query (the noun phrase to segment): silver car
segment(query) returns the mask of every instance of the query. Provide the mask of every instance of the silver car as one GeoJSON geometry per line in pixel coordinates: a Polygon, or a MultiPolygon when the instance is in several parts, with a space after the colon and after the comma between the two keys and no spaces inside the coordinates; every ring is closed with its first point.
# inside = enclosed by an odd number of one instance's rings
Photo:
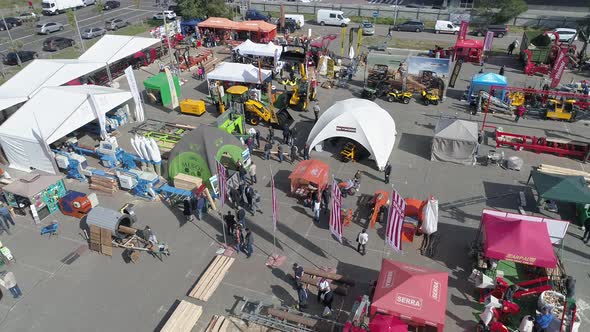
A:
{"type": "Polygon", "coordinates": [[[107,31],[103,28],[97,27],[91,27],[93,28],[88,28],[84,29],[81,33],[82,38],[86,39],[90,39],[104,35],[106,32],[107,31]]]}
{"type": "Polygon", "coordinates": [[[120,28],[126,27],[128,24],[129,23],[120,19],[113,19],[105,22],[105,28],[108,30],[117,30],[120,28]]]}
{"type": "Polygon", "coordinates": [[[37,34],[47,34],[55,32],[64,30],[64,28],[63,24],[55,22],[47,22],[45,23],[41,23],[37,24],[36,28],[37,34]]]}
{"type": "Polygon", "coordinates": [[[366,21],[360,24],[362,25],[358,26],[363,29],[362,31],[363,35],[374,35],[375,33],[375,28],[373,23],[367,22],[366,21]]]}

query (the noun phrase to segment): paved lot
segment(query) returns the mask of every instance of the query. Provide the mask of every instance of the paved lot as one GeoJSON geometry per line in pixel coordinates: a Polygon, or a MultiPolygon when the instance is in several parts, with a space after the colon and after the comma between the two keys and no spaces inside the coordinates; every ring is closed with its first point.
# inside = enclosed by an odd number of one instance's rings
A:
{"type": "MultiPolygon", "coordinates": [[[[576,161],[553,156],[504,150],[507,156],[516,154],[525,160],[525,168],[520,172],[504,170],[498,167],[460,166],[429,161],[430,141],[439,116],[451,116],[481,122],[482,117],[468,115],[465,104],[455,98],[468,85],[467,79],[481,68],[468,64],[463,67],[456,89],[449,90],[447,100],[437,107],[425,106],[415,100],[406,105],[377,100],[395,119],[398,132],[395,147],[390,158],[393,166],[392,183],[403,196],[424,199],[433,194],[440,202],[439,234],[443,237],[433,260],[418,256],[419,238],[400,253],[384,250],[382,226],[369,231],[368,255],[360,257],[352,247],[355,236],[366,223],[365,210],[356,206],[359,195],[345,199],[345,206],[358,210],[360,217],[344,230],[345,244],[341,245],[332,239],[327,226],[329,216],[323,216],[320,225],[313,224],[310,211],[288,196],[288,176],[294,164],[262,161],[257,155],[253,160],[258,165],[259,181],[256,187],[262,194],[264,214],[246,218],[255,235],[255,254],[250,260],[240,255],[211,299],[206,303],[188,300],[204,306],[204,313],[193,331],[202,331],[213,314],[229,314],[237,295],[292,306],[297,297],[286,276],[295,261],[307,266],[333,267],[359,281],[352,295],[336,300],[339,321],[346,316],[356,295],[367,293],[370,281],[377,279],[382,256],[449,272],[449,295],[447,305],[447,331],[468,331],[475,325],[473,289],[466,281],[472,264],[467,254],[468,245],[475,238],[481,211],[485,207],[515,212],[517,192],[525,190],[531,203],[531,191],[524,186],[530,166],[546,163],[579,169],[586,167],[576,161]],[[274,249],[270,201],[270,176],[275,176],[279,206],[279,225],[276,233],[277,245],[274,249]],[[274,252],[284,255],[288,258],[283,266],[271,270],[264,265],[267,256],[274,252]]],[[[16,301],[6,294],[0,303],[0,330],[5,331],[157,331],[178,300],[187,299],[186,295],[213,257],[222,240],[220,219],[214,215],[206,216],[204,221],[183,225],[181,211],[173,211],[160,202],[142,201],[122,191],[112,196],[99,194],[100,205],[118,210],[127,201],[137,205],[138,226],[150,225],[160,239],[170,244],[173,254],[162,262],[144,254],[138,264],[125,264],[116,248],[112,258],[86,251],[70,265],[61,262],[68,254],[87,245],[81,236],[80,221],[57,214],[46,219],[44,225],[55,219],[60,220],[60,235],[50,239],[39,236],[40,227],[25,218],[17,218],[17,226],[11,229],[12,235],[0,234],[0,240],[13,251],[18,262],[9,268],[15,272],[25,296],[16,301]]],[[[590,294],[587,271],[590,261],[587,249],[579,239],[582,231],[571,226],[561,255],[567,270],[578,279],[577,291],[584,325],[590,323],[587,312],[590,294]]],[[[511,131],[535,134],[551,134],[588,140],[586,124],[580,121],[572,124],[526,118],[515,124],[502,118],[488,117],[490,123],[511,131]]],[[[373,162],[341,163],[332,152],[312,153],[312,156],[328,163],[336,179],[349,179],[358,169],[363,172],[361,194],[370,195],[377,189],[388,190],[373,162]]],[[[146,106],[147,118],[194,125],[213,124],[215,114],[212,109],[201,117],[182,115],[146,106]]],[[[346,89],[319,90],[322,111],[338,100],[359,96],[362,86],[362,73],[346,89]]],[[[522,76],[512,59],[500,57],[489,61],[484,70],[497,71],[500,64],[506,63],[510,85],[537,85],[540,79],[522,76]]],[[[291,112],[296,120],[297,144],[303,144],[313,124],[313,114],[291,112]]],[[[185,74],[187,81],[183,86],[183,98],[202,98],[206,83],[191,79],[185,74]]],[[[67,188],[88,192],[86,184],[67,179],[67,188]]],[[[130,148],[128,126],[122,130],[119,141],[122,146],[130,148]]],[[[138,83],[156,70],[152,67],[136,72],[138,83]]],[[[320,308],[314,304],[309,312],[319,313],[320,308]]],[[[529,204],[528,212],[537,215],[537,211],[529,204]]],[[[564,82],[572,79],[571,74],[565,74],[564,82]]],[[[482,153],[493,144],[490,139],[482,153]]],[[[264,137],[267,128],[261,127],[264,137]]]]}

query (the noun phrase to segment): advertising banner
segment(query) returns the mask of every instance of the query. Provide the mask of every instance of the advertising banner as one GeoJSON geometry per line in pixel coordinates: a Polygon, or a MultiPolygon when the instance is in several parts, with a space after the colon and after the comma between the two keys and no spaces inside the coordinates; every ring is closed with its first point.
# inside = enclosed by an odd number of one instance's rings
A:
{"type": "Polygon", "coordinates": [[[554,88],[558,86],[564,71],[569,59],[567,56],[567,49],[561,49],[558,55],[556,60],[555,60],[553,68],[550,74],[551,83],[550,88],[554,88]]]}
{"type": "Polygon", "coordinates": [[[462,21],[460,25],[460,29],[458,33],[458,40],[465,40],[466,38],[468,27],[468,22],[464,21],[462,21]]]}
{"type": "Polygon", "coordinates": [[[134,117],[137,122],[144,122],[144,113],[142,101],[140,92],[138,88],[137,84],[132,67],[130,66],[125,69],[124,73],[126,76],[130,90],[134,100],[135,106],[135,110],[134,117]]]}
{"type": "Polygon", "coordinates": [[[484,42],[484,51],[491,51],[492,49],[492,44],[494,36],[494,32],[492,31],[488,31],[486,34],[486,36],[484,42]]]}

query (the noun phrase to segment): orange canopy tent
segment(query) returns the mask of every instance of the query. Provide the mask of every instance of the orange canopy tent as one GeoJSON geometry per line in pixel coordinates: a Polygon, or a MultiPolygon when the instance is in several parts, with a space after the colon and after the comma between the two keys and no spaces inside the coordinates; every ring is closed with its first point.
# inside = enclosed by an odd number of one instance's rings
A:
{"type": "Polygon", "coordinates": [[[215,17],[211,17],[206,20],[201,22],[197,23],[198,28],[218,29],[231,30],[235,29],[239,22],[235,22],[226,18],[215,17]]]}
{"type": "Polygon", "coordinates": [[[201,29],[227,30],[239,32],[246,32],[249,34],[248,38],[256,42],[262,41],[267,42],[272,40],[276,37],[277,29],[276,25],[259,20],[239,22],[233,21],[226,18],[215,17],[211,17],[204,21],[197,24],[198,28],[201,29]]]}
{"type": "Polygon", "coordinates": [[[303,196],[308,192],[307,187],[311,186],[318,189],[318,194],[327,187],[329,178],[329,166],[320,160],[305,160],[300,162],[289,176],[289,180],[291,181],[291,193],[303,196]]]}

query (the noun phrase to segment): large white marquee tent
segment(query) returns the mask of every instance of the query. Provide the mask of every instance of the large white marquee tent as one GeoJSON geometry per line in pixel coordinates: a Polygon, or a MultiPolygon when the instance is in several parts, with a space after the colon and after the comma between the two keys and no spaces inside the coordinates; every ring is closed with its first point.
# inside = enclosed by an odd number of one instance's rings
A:
{"type": "Polygon", "coordinates": [[[244,83],[261,84],[260,79],[261,78],[264,83],[271,75],[271,71],[262,69],[260,71],[260,78],[259,77],[259,69],[251,64],[244,64],[223,62],[217,66],[214,70],[207,74],[207,80],[214,80],[244,83]]]}
{"type": "Polygon", "coordinates": [[[92,85],[78,86],[46,87],[41,89],[12,116],[0,126],[0,143],[12,168],[31,172],[31,167],[53,174],[57,172],[53,165],[53,157],[48,149],[48,145],[112,110],[130,101],[132,97],[130,92],[112,88],[92,85]]]}
{"type": "Polygon", "coordinates": [[[369,151],[375,160],[380,170],[384,168],[394,147],[396,135],[396,128],[394,120],[390,114],[375,103],[366,99],[351,98],[336,103],[326,110],[320,117],[310,132],[307,142],[310,148],[314,147],[327,139],[334,137],[343,137],[351,139],[359,143],[369,151]]]}
{"type": "Polygon", "coordinates": [[[270,42],[267,44],[263,44],[255,43],[248,39],[234,49],[237,52],[241,55],[248,55],[264,57],[275,57],[275,54],[278,60],[282,52],[282,46],[278,46],[270,42]]]}
{"type": "Polygon", "coordinates": [[[118,35],[105,35],[96,43],[83,54],[79,58],[79,60],[104,63],[113,63],[124,58],[132,55],[139,51],[146,49],[160,42],[160,39],[153,38],[118,35]]]}

